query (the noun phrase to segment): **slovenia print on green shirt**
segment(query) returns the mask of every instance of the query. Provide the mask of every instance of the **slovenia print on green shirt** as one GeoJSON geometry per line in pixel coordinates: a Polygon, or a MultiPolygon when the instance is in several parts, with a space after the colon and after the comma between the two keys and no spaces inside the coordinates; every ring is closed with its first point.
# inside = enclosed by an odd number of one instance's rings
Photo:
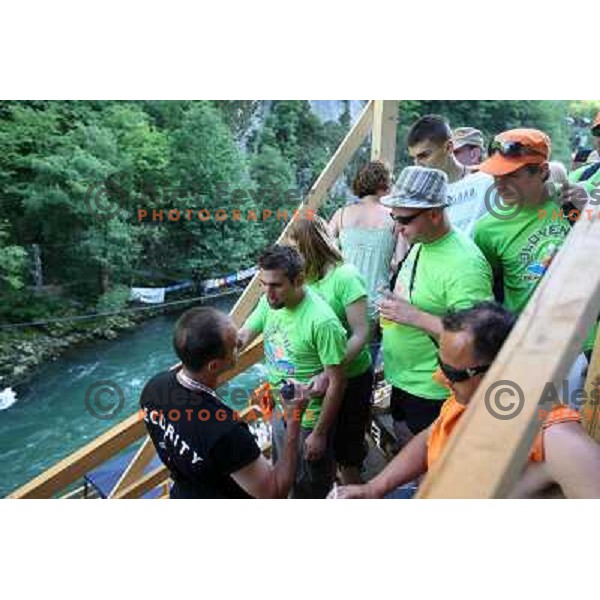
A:
{"type": "Polygon", "coordinates": [[[537,207],[524,206],[516,210],[510,207],[499,206],[494,209],[500,214],[504,213],[508,216],[514,213],[513,218],[502,220],[489,213],[476,224],[474,239],[494,270],[498,268],[502,271],[504,290],[504,305],[515,313],[521,312],[570,231],[568,219],[561,220],[558,216],[559,207],[554,201],[550,200],[537,207]]]}
{"type": "MultiPolygon", "coordinates": [[[[504,289],[504,305],[510,310],[518,314],[523,310],[552,261],[564,242],[571,229],[570,223],[566,216],[561,216],[560,207],[553,198],[538,206],[524,206],[517,210],[512,207],[496,206],[495,210],[500,214],[505,213],[507,217],[514,214],[511,218],[499,219],[491,214],[486,215],[476,225],[474,239],[494,269],[501,269],[504,289]]],[[[589,332],[583,346],[584,351],[591,349],[594,344],[596,327],[589,332]]]]}

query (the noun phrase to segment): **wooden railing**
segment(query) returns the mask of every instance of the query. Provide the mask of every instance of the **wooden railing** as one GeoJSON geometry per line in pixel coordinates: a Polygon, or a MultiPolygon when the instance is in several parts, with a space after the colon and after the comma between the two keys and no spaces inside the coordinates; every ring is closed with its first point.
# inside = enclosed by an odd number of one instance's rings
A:
{"type": "Polygon", "coordinates": [[[591,437],[600,443],[600,328],[599,326],[584,388],[585,392],[584,396],[585,400],[583,408],[583,423],[591,437]]]}
{"type": "MultiPolygon", "coordinates": [[[[168,479],[168,470],[162,466],[149,473],[143,473],[155,456],[155,450],[146,433],[146,429],[140,413],[135,413],[12,493],[9,498],[46,498],[53,497],[119,452],[145,437],[144,441],[110,493],[108,498],[130,498],[139,497],[158,486],[165,486],[168,479]]],[[[398,102],[370,100],[355,123],[307,194],[298,210],[310,209],[316,211],[322,204],[329,190],[342,174],[354,154],[361,146],[371,131],[373,131],[371,156],[387,162],[393,170],[394,160],[398,102]]],[[[256,305],[261,294],[258,276],[255,275],[231,311],[231,315],[238,326],[242,325],[256,305]]],[[[258,340],[242,353],[235,367],[222,376],[220,383],[225,383],[263,358],[262,339],[258,340]]],[[[284,229],[278,241],[284,241],[289,230],[291,220],[284,229]]]]}

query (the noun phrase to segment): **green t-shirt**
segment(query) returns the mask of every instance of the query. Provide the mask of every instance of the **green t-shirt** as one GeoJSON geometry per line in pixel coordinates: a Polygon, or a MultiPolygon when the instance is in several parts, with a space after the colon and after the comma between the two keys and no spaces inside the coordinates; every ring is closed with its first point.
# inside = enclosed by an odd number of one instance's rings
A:
{"type": "MultiPolygon", "coordinates": [[[[504,291],[504,306],[516,313],[521,313],[555,255],[559,250],[571,229],[568,219],[560,219],[558,215],[559,207],[552,199],[537,207],[524,206],[513,218],[504,220],[497,218],[491,214],[486,215],[476,225],[474,239],[494,270],[498,269],[502,272],[504,291]]],[[[515,210],[511,208],[499,206],[495,211],[509,215],[515,210]]]]}
{"type": "Polygon", "coordinates": [[[594,190],[600,190],[600,168],[598,168],[594,171],[594,166],[598,167],[598,163],[594,163],[592,164],[588,164],[581,167],[570,173],[568,178],[570,183],[581,183],[589,194],[593,194],[594,200],[598,201],[600,198],[599,194],[594,190]],[[582,176],[586,173],[587,170],[593,171],[584,181],[581,181],[582,176]]]}
{"type": "MultiPolygon", "coordinates": [[[[292,378],[302,383],[308,383],[313,376],[323,371],[324,367],[342,364],[346,349],[346,333],[342,325],[326,302],[316,294],[307,289],[305,297],[294,309],[271,309],[264,295],[246,322],[245,327],[264,336],[264,350],[269,383],[278,388],[284,379],[292,378]]],[[[312,429],[318,420],[321,412],[322,398],[315,398],[310,401],[302,419],[302,427],[312,429]]]]}
{"type": "MultiPolygon", "coordinates": [[[[342,263],[329,271],[321,280],[309,283],[308,287],[319,294],[333,310],[345,329],[349,337],[351,332],[346,315],[346,308],[351,304],[362,298],[367,299],[366,288],[359,272],[352,264],[342,263]]],[[[361,375],[367,371],[371,364],[370,352],[365,344],[353,361],[346,367],[346,374],[349,378],[361,375]]]]}
{"type": "MultiPolygon", "coordinates": [[[[594,163],[585,165],[574,171],[569,174],[569,182],[574,183],[581,183],[592,198],[591,203],[596,206],[600,201],[600,161],[594,163]],[[581,177],[586,176],[585,180],[581,182],[581,177]]],[[[583,346],[584,350],[592,350],[595,343],[597,329],[600,325],[597,323],[588,336],[583,346]]]]}
{"type": "MultiPolygon", "coordinates": [[[[554,257],[564,242],[571,229],[570,220],[565,216],[561,219],[558,204],[552,199],[536,207],[524,206],[512,219],[502,220],[488,214],[476,224],[474,239],[494,269],[498,269],[502,272],[504,291],[504,306],[518,314],[523,310],[554,257]]],[[[595,336],[595,326],[587,337],[583,347],[585,351],[593,347],[595,336]]],[[[499,213],[511,214],[514,208],[495,207],[499,213]]]]}
{"type": "MultiPolygon", "coordinates": [[[[473,241],[464,234],[454,230],[432,243],[415,245],[402,265],[397,280],[394,292],[421,310],[436,316],[442,316],[452,310],[467,308],[481,301],[492,299],[492,278],[489,265],[473,241]]],[[[437,368],[437,345],[427,333],[414,327],[382,320],[384,368],[386,380],[394,386],[420,397],[443,401],[449,394],[449,390],[433,380],[432,376],[437,368]]]]}

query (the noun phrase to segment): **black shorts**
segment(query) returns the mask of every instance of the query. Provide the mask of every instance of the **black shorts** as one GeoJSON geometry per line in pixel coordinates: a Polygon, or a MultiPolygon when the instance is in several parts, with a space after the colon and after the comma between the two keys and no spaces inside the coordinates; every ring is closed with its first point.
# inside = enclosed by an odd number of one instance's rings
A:
{"type": "Polygon", "coordinates": [[[364,374],[348,379],[346,389],[338,415],[334,440],[334,450],[336,462],[343,466],[361,466],[367,454],[368,449],[365,439],[365,435],[370,413],[372,396],[373,372],[370,367],[364,374]]]}
{"type": "Polygon", "coordinates": [[[439,415],[442,406],[444,402],[444,399],[436,400],[428,399],[416,396],[396,387],[392,387],[390,403],[391,412],[392,416],[395,421],[405,421],[410,431],[415,435],[432,424],[439,415]]]}

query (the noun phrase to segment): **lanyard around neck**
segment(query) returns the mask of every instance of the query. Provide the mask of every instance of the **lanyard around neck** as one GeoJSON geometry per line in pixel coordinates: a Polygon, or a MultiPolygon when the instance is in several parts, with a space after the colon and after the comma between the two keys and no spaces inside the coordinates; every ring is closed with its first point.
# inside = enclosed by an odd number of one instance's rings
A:
{"type": "Polygon", "coordinates": [[[419,259],[422,248],[422,245],[419,245],[413,264],[410,279],[409,286],[409,290],[408,294],[410,303],[412,304],[412,295],[414,287],[417,269],[419,259]]]}
{"type": "Polygon", "coordinates": [[[217,400],[223,402],[219,396],[215,391],[201,383],[187,376],[183,371],[183,368],[176,373],[176,377],[179,383],[186,389],[190,391],[203,392],[207,393],[217,400]]]}

